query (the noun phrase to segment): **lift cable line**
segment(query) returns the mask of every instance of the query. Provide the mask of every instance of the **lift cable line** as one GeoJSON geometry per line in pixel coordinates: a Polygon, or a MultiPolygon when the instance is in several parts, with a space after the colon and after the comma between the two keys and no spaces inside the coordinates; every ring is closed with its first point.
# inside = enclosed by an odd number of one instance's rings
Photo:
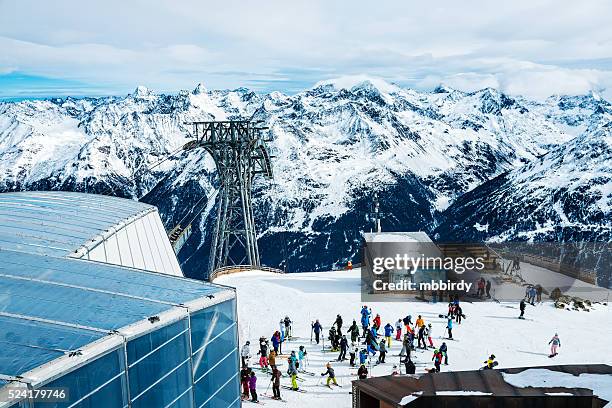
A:
{"type": "Polygon", "coordinates": [[[186,123],[193,126],[192,140],[184,145],[183,150],[203,148],[213,157],[219,174],[220,186],[217,203],[217,215],[216,224],[212,239],[209,261],[209,275],[216,269],[227,266],[248,264],[254,266],[260,266],[260,260],[252,204],[252,183],[254,177],[261,175],[268,179],[273,178],[270,155],[262,132],[268,128],[258,126],[259,122],[254,122],[247,120],[234,120],[230,121],[207,121],[186,123]]]}

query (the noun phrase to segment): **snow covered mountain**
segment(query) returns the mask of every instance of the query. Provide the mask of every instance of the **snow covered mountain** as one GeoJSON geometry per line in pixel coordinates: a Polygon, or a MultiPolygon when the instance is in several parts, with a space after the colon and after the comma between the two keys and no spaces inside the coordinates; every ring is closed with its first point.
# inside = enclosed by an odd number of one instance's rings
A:
{"type": "Polygon", "coordinates": [[[204,195],[205,211],[194,234],[180,255],[189,276],[202,277],[205,269],[217,181],[213,160],[200,151],[180,152],[158,165],[188,140],[186,121],[251,118],[264,121],[269,128],[275,177],[272,182],[257,181],[254,199],[263,263],[296,271],[328,269],[357,257],[362,233],[372,228],[366,219],[374,192],[379,192],[384,230],[434,230],[449,204],[484,183],[517,167],[549,157],[558,148],[592,135],[611,105],[594,94],[575,97],[552,97],[542,103],[510,96],[489,88],[469,94],[442,87],[425,94],[376,80],[352,81],[327,81],[296,95],[272,94],[259,95],[243,88],[230,91],[207,90],[201,85],[191,92],[183,91],[175,95],[159,95],[141,86],[124,98],[113,97],[0,103],[0,191],[31,189],[61,189],[104,193],[141,199],[159,207],[168,229],[180,221],[204,195]]]}

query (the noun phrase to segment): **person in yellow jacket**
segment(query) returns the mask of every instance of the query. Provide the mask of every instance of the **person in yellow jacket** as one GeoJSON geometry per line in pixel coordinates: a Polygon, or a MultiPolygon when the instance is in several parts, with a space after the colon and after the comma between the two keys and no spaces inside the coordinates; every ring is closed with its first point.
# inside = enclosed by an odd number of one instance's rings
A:
{"type": "Polygon", "coordinates": [[[420,329],[421,327],[425,325],[424,321],[421,315],[419,315],[415,323],[418,328],[420,329]]]}

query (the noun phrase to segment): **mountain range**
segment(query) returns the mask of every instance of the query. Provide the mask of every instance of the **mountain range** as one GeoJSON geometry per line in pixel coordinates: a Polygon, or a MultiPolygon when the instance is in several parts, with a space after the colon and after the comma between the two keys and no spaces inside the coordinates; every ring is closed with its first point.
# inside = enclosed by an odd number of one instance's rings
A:
{"type": "Polygon", "coordinates": [[[558,241],[585,240],[612,241],[612,163],[612,104],[595,93],[577,96],[553,96],[541,102],[507,94],[491,88],[468,93],[444,87],[426,93],[404,88],[376,79],[353,81],[325,81],[292,96],[281,93],[259,94],[243,88],[232,90],[209,90],[200,84],[194,90],[161,95],[141,86],[125,97],[65,98],[0,103],[0,191],[47,189],[86,191],[138,199],[158,206],[168,230],[198,209],[204,209],[194,222],[194,232],[178,256],[188,277],[205,278],[218,181],[213,159],[201,150],[182,151],[180,147],[190,140],[188,121],[199,120],[254,119],[267,125],[274,180],[255,179],[254,202],[262,263],[294,272],[337,268],[360,257],[361,234],[374,228],[368,219],[375,193],[379,197],[383,231],[425,231],[440,240],[465,241],[547,240],[558,241]]]}

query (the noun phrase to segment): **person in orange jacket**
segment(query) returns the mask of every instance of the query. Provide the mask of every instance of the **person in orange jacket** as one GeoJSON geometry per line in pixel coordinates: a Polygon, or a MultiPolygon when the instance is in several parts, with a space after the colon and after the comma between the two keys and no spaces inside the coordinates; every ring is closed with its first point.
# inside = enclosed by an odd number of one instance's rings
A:
{"type": "Polygon", "coordinates": [[[347,263],[347,270],[352,270],[353,266],[352,263],[353,262],[349,260],[347,263]]]}
{"type": "Polygon", "coordinates": [[[421,327],[425,325],[424,321],[421,315],[419,315],[415,323],[418,328],[420,329],[421,327]]]}

